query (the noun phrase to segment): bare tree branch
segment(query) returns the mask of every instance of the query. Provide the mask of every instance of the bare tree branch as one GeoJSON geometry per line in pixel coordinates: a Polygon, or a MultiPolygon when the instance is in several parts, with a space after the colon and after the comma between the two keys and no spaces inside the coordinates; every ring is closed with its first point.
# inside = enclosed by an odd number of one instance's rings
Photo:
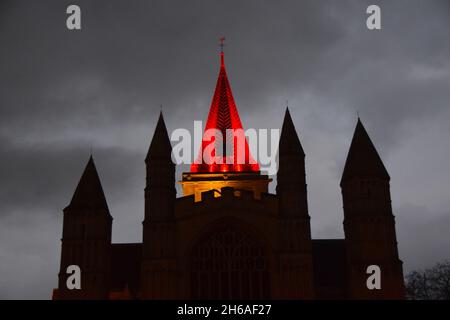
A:
{"type": "Polygon", "coordinates": [[[406,276],[407,284],[406,283],[407,298],[414,300],[450,300],[450,261],[446,261],[439,263],[429,269],[413,271],[406,276]]]}

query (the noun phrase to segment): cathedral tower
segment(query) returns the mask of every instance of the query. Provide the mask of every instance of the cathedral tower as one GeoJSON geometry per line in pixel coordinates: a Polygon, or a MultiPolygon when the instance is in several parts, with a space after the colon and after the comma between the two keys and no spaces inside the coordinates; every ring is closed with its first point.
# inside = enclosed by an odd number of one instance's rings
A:
{"type": "Polygon", "coordinates": [[[141,271],[142,283],[142,298],[147,299],[157,298],[164,299],[174,298],[175,277],[173,276],[176,271],[175,252],[175,239],[174,206],[176,196],[175,181],[175,166],[171,159],[171,153],[172,149],[162,113],[160,114],[154,134],[145,160],[146,166],[145,211],[145,215],[143,223],[143,259],[141,271]]]}
{"type": "Polygon", "coordinates": [[[390,193],[390,177],[379,155],[359,118],[358,119],[340,184],[342,191],[344,211],[344,227],[346,242],[350,282],[349,287],[350,298],[381,299],[400,299],[404,297],[404,287],[402,265],[398,255],[395,227],[395,219],[392,211],[390,193]],[[368,289],[366,283],[368,277],[367,268],[371,265],[380,266],[381,276],[381,289],[368,289]]]}
{"type": "Polygon", "coordinates": [[[279,166],[277,176],[277,185],[276,190],[279,201],[280,221],[280,259],[283,294],[282,298],[293,298],[308,299],[313,298],[313,274],[310,217],[308,213],[307,196],[307,187],[305,177],[305,155],[288,109],[286,109],[279,144],[279,166]]]}
{"type": "Polygon", "coordinates": [[[200,201],[202,192],[210,190],[217,190],[214,196],[218,196],[222,187],[233,187],[237,190],[249,190],[253,192],[255,197],[259,199],[262,192],[268,192],[268,185],[271,180],[267,175],[261,175],[258,164],[250,154],[250,150],[233,96],[224,63],[224,51],[220,52],[220,70],[207,121],[203,138],[201,144],[198,157],[191,166],[190,172],[183,173],[182,180],[183,196],[195,194],[195,201],[200,201]]]}
{"type": "Polygon", "coordinates": [[[92,155],[88,162],[70,203],[64,210],[62,245],[61,258],[58,287],[55,299],[105,299],[107,295],[107,290],[109,286],[112,218],[110,214],[92,155]],[[67,267],[71,265],[76,265],[80,267],[81,273],[81,290],[76,289],[68,290],[66,283],[68,276],[67,267]]]}

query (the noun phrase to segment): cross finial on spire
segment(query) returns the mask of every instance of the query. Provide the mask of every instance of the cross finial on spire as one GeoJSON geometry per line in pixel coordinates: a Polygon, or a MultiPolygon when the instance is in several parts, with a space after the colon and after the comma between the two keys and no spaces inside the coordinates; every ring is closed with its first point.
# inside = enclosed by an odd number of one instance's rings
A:
{"type": "Polygon", "coordinates": [[[224,45],[225,37],[224,38],[223,36],[219,38],[220,44],[219,43],[220,49],[221,51],[219,52],[223,53],[224,52],[223,48],[224,50],[225,43],[224,45]]]}

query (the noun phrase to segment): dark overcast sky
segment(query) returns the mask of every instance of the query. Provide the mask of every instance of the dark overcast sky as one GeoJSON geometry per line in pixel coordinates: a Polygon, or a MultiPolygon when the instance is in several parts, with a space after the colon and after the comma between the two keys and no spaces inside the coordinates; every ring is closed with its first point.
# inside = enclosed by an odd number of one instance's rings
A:
{"type": "Polygon", "coordinates": [[[193,121],[206,119],[218,71],[217,38],[226,35],[226,65],[244,128],[280,128],[287,99],[306,154],[308,193],[313,236],[317,238],[343,237],[342,225],[343,217],[339,180],[355,125],[357,109],[391,176],[391,188],[401,258],[406,270],[425,267],[450,256],[450,147],[450,1],[259,1],[111,1],[14,1],[1,1],[0,8],[0,298],[50,298],[52,289],[57,283],[62,225],[62,210],[68,203],[88,158],[91,145],[114,221],[113,242],[141,241],[141,222],[143,218],[144,159],[161,104],[169,130],[193,127],[193,121]],[[366,7],[374,2],[382,7],[382,31],[370,31],[365,28],[366,7]],[[70,32],[65,27],[66,7],[73,3],[80,5],[82,12],[82,31],[70,32]]]}

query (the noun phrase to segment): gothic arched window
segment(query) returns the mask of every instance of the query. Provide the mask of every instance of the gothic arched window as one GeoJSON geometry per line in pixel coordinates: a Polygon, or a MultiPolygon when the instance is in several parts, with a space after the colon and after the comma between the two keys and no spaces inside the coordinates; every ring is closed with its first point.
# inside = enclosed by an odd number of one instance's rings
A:
{"type": "Polygon", "coordinates": [[[213,233],[201,240],[194,248],[192,252],[190,268],[190,278],[191,298],[196,299],[270,299],[270,278],[268,258],[264,246],[248,234],[229,227],[213,233]]]}

